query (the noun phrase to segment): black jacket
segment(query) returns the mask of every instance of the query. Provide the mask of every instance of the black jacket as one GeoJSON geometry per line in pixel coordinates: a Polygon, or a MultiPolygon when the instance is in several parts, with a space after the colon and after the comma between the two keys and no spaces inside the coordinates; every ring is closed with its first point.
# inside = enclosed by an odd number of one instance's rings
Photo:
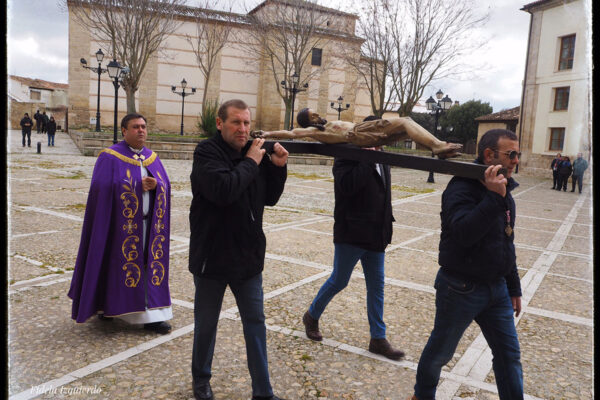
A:
{"type": "Polygon", "coordinates": [[[336,158],[333,167],[335,200],[334,217],[334,243],[341,243],[353,245],[367,250],[382,252],[391,241],[393,228],[392,223],[394,219],[392,213],[390,167],[383,164],[383,179],[376,170],[375,164],[336,158]]]}
{"type": "Polygon", "coordinates": [[[33,121],[28,117],[23,117],[20,122],[20,125],[22,129],[22,132],[27,133],[27,132],[31,132],[33,121]]]}
{"type": "Polygon", "coordinates": [[[510,297],[521,296],[520,280],[517,270],[513,232],[509,238],[505,232],[507,218],[506,211],[510,211],[510,226],[514,229],[515,217],[515,203],[510,192],[519,185],[510,177],[505,198],[489,190],[478,180],[456,177],[452,178],[442,196],[441,227],[441,235],[439,247],[439,264],[445,272],[469,281],[478,282],[490,282],[505,277],[510,297]]]}
{"type": "Polygon", "coordinates": [[[559,162],[558,167],[558,172],[560,176],[562,176],[567,177],[571,175],[572,171],[572,166],[570,162],[570,161],[563,160],[559,162]]]}
{"type": "Polygon", "coordinates": [[[55,121],[49,120],[47,124],[47,133],[51,135],[54,135],[56,131],[57,126],[55,121]]]}
{"type": "Polygon", "coordinates": [[[191,181],[193,197],[190,210],[190,244],[189,269],[193,274],[212,279],[233,280],[245,280],[263,271],[266,241],[262,226],[263,211],[265,204],[271,206],[276,204],[283,191],[287,175],[287,167],[278,167],[272,164],[267,153],[258,167],[252,159],[245,157],[250,141],[239,154],[225,142],[218,132],[215,137],[200,142],[195,149],[191,181]]]}

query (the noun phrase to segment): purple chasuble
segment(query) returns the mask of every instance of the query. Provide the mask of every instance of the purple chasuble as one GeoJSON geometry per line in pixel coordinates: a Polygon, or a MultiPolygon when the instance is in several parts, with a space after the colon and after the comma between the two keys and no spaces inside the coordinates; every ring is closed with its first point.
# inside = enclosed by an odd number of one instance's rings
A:
{"type": "Polygon", "coordinates": [[[126,142],[122,141],[100,152],[95,165],[87,202],[79,250],[68,296],[72,299],[72,318],[81,323],[93,316],[100,310],[107,316],[115,316],[169,306],[171,302],[168,283],[170,223],[170,182],[162,164],[156,153],[144,147],[139,156],[130,150],[126,142]],[[142,190],[140,158],[149,175],[157,179],[157,186],[150,194],[150,208],[146,219],[148,228],[145,252],[143,248],[143,227],[142,190]]]}

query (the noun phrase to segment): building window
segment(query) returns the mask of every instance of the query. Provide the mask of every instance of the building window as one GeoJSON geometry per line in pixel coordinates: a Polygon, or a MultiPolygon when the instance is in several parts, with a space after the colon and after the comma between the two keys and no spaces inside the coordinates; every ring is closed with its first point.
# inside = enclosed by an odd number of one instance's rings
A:
{"type": "Polygon", "coordinates": [[[573,62],[575,46],[575,41],[576,35],[570,35],[561,38],[560,51],[559,59],[559,63],[558,70],[567,70],[573,68],[573,62]]]}
{"type": "Polygon", "coordinates": [[[33,100],[41,100],[41,92],[36,90],[30,90],[30,99],[33,100]]]}
{"type": "Polygon", "coordinates": [[[562,151],[563,149],[564,140],[565,132],[565,128],[550,128],[551,133],[550,140],[549,150],[552,151],[562,151]]]}
{"type": "Polygon", "coordinates": [[[570,87],[561,87],[555,88],[554,105],[554,111],[567,110],[568,108],[569,99],[570,87]]]}
{"type": "Polygon", "coordinates": [[[408,149],[412,149],[412,140],[405,140],[404,143],[404,148],[408,149]]]}
{"type": "Polygon", "coordinates": [[[317,48],[313,48],[312,51],[311,65],[314,66],[321,66],[322,53],[322,49],[317,48]]]}

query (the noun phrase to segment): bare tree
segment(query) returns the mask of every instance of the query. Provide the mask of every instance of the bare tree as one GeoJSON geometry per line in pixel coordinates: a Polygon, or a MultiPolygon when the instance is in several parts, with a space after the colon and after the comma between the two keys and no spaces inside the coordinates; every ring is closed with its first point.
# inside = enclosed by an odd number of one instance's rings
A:
{"type": "Polygon", "coordinates": [[[325,49],[335,33],[327,27],[331,18],[326,9],[312,1],[296,0],[277,0],[266,2],[249,13],[249,21],[252,27],[248,32],[252,41],[251,49],[262,61],[266,62],[271,73],[279,95],[283,99],[286,109],[284,126],[289,126],[293,94],[280,85],[281,80],[291,84],[293,80],[292,76],[296,74],[300,77],[298,88],[309,82],[311,78],[321,72],[321,68],[310,69],[310,59],[313,48],[325,49]]]}
{"type": "Polygon", "coordinates": [[[394,99],[394,92],[390,86],[391,71],[394,61],[394,43],[391,33],[393,24],[400,20],[396,3],[388,0],[370,0],[363,7],[360,14],[368,18],[360,18],[358,25],[358,35],[365,39],[361,48],[361,54],[357,56],[356,52],[351,49],[345,53],[345,60],[357,73],[368,91],[373,115],[381,117],[394,99]]]}
{"type": "Polygon", "coordinates": [[[394,64],[391,70],[392,86],[396,98],[401,105],[398,111],[400,116],[408,116],[423,94],[424,90],[433,80],[466,73],[471,67],[463,64],[459,61],[467,54],[473,52],[484,44],[483,37],[472,33],[488,20],[488,14],[476,15],[476,3],[472,0],[455,1],[433,0],[404,0],[399,16],[406,15],[407,21],[403,24],[392,25],[392,34],[394,42],[394,64]]]}
{"type": "Polygon", "coordinates": [[[158,50],[163,40],[176,29],[182,23],[175,17],[183,12],[186,0],[62,0],[74,17],[75,21],[85,29],[93,30],[98,41],[108,43],[109,49],[104,49],[122,64],[129,67],[129,74],[123,79],[123,87],[127,96],[127,112],[136,112],[135,101],[135,94],[139,87],[141,78],[149,60],[158,50]]]}
{"type": "Polygon", "coordinates": [[[372,111],[376,115],[381,116],[391,104],[401,104],[398,110],[399,116],[408,116],[423,94],[425,88],[435,80],[467,73],[474,67],[464,65],[460,61],[465,55],[483,46],[484,38],[472,33],[487,20],[488,14],[477,16],[474,10],[478,8],[473,0],[452,1],[436,0],[366,0],[359,25],[359,35],[365,38],[361,51],[364,57],[351,64],[363,79],[370,94],[372,111]]]}

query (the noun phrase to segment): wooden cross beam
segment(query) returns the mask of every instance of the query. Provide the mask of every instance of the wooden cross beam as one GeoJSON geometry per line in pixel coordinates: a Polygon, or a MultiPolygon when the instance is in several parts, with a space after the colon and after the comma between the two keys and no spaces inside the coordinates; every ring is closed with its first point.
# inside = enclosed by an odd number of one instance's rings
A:
{"type": "MultiPolygon", "coordinates": [[[[373,151],[345,144],[341,145],[326,144],[314,142],[296,141],[278,141],[289,153],[314,154],[374,163],[386,164],[388,165],[451,175],[474,179],[484,179],[484,172],[490,166],[467,162],[444,160],[431,157],[416,156],[404,154],[381,151],[373,151]]],[[[269,154],[272,152],[273,146],[276,141],[265,141],[263,146],[269,154]]],[[[501,168],[499,173],[506,175],[506,168],[501,168]]]]}

